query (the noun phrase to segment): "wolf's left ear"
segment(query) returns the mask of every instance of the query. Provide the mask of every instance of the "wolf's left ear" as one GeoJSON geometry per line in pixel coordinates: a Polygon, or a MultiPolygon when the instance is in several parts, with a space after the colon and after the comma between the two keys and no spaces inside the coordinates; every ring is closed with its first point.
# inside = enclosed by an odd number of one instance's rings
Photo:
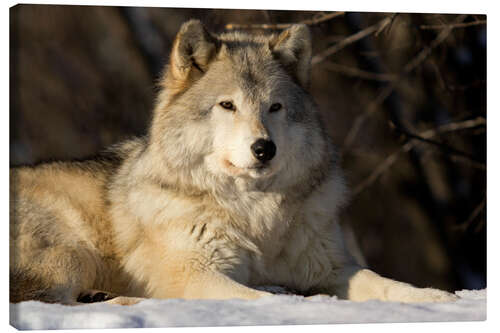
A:
{"type": "Polygon", "coordinates": [[[167,85],[169,89],[181,90],[187,86],[202,75],[207,69],[216,52],[217,39],[207,31],[199,20],[190,20],[182,25],[175,39],[171,53],[169,66],[167,74],[167,85]]]}
{"type": "Polygon", "coordinates": [[[292,76],[294,76],[303,87],[307,89],[309,85],[311,64],[312,47],[311,46],[311,38],[309,28],[304,24],[295,24],[278,35],[270,39],[269,46],[271,50],[292,76]]]}

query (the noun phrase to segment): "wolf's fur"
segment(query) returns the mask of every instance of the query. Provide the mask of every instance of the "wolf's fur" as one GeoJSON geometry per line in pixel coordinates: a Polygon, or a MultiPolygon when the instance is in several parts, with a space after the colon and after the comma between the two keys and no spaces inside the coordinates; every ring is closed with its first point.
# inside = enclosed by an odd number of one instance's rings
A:
{"type": "Polygon", "coordinates": [[[280,34],[265,36],[230,33],[215,36],[207,32],[199,21],[189,21],[183,25],[176,39],[164,77],[148,135],[118,145],[98,159],[80,162],[62,162],[12,169],[11,174],[11,215],[10,238],[11,260],[11,302],[30,299],[74,304],[78,296],[95,289],[122,296],[108,302],[132,304],[141,298],[256,298],[270,294],[253,288],[262,285],[282,285],[304,294],[324,293],[354,300],[377,299],[399,301],[443,301],[455,299],[453,295],[434,289],[422,289],[381,277],[370,270],[359,267],[345,249],[337,217],[338,210],[344,203],[346,190],[334,149],[321,124],[316,106],[307,91],[310,69],[311,49],[309,31],[305,25],[295,25],[280,34]],[[249,148],[258,139],[273,140],[277,154],[266,164],[259,163],[249,148]],[[270,113],[270,106],[281,103],[281,109],[270,113]],[[219,104],[230,100],[232,108],[224,108],[219,104]]]}

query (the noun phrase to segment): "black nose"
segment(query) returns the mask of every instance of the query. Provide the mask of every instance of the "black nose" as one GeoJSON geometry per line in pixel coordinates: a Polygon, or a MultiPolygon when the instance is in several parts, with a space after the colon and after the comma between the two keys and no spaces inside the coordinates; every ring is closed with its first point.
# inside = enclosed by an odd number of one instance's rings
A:
{"type": "Polygon", "coordinates": [[[258,139],[257,141],[252,144],[251,149],[253,154],[259,161],[264,162],[271,160],[275,155],[276,153],[276,147],[272,140],[268,140],[262,139],[258,139]]]}

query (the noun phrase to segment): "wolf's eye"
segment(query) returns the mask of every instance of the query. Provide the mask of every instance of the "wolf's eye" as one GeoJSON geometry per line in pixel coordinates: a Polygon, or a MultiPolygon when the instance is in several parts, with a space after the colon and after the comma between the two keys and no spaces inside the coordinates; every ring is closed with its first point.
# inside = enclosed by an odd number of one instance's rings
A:
{"type": "Polygon", "coordinates": [[[230,110],[235,110],[235,108],[232,102],[228,101],[223,101],[219,103],[223,108],[230,110]]]}
{"type": "Polygon", "coordinates": [[[273,104],[272,104],[269,111],[271,112],[275,112],[280,110],[282,107],[283,106],[279,103],[275,103],[273,104]]]}

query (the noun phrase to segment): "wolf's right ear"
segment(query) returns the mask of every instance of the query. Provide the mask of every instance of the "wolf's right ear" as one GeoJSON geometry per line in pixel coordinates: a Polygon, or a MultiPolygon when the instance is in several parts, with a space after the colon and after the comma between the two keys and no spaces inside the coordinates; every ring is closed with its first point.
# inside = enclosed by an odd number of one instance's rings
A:
{"type": "Polygon", "coordinates": [[[311,38],[309,28],[304,24],[295,24],[285,30],[280,34],[275,36],[269,40],[269,47],[273,53],[288,71],[303,87],[307,89],[309,85],[312,53],[311,38]]]}
{"type": "Polygon", "coordinates": [[[172,49],[166,78],[168,82],[165,82],[169,89],[179,91],[183,90],[198,78],[202,76],[207,69],[209,64],[215,55],[217,46],[217,39],[207,31],[199,20],[190,20],[182,25],[175,39],[172,49]]]}

